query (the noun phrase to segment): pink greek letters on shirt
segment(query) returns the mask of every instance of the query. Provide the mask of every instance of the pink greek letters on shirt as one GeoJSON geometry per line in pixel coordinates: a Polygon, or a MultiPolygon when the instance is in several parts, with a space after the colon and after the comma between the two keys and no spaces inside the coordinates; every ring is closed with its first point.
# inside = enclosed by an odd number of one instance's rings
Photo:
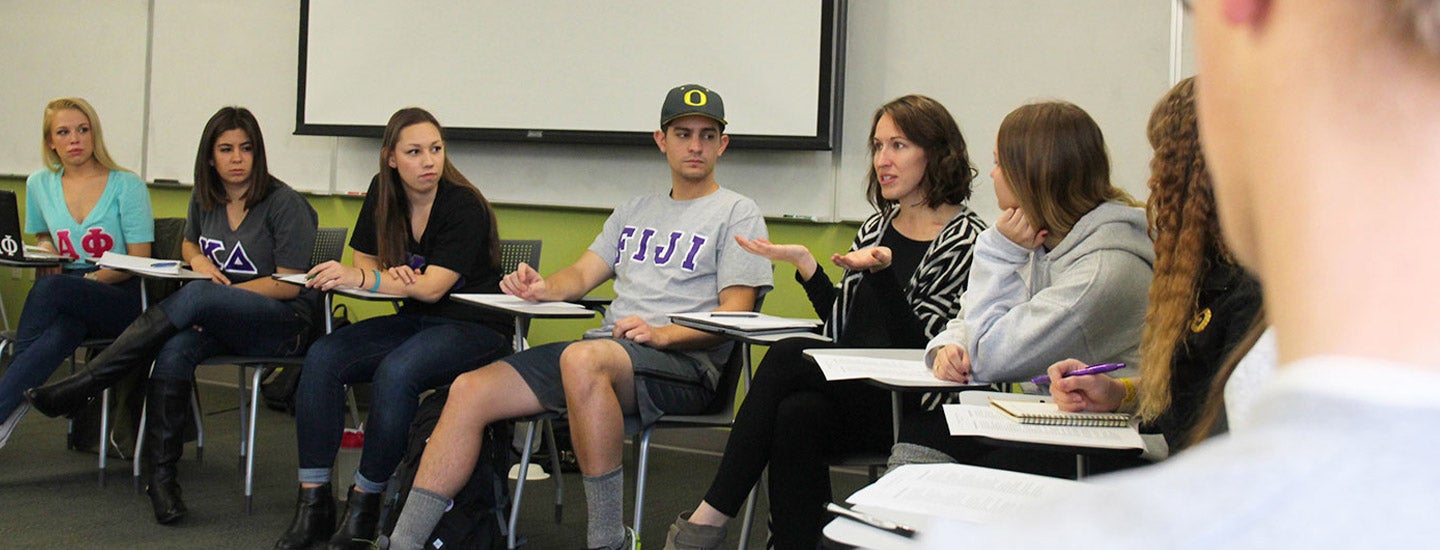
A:
{"type": "Polygon", "coordinates": [[[114,239],[101,228],[90,228],[85,236],[81,240],[82,247],[90,257],[97,257],[114,248],[114,239]]]}
{"type": "Polygon", "coordinates": [[[55,236],[55,244],[59,255],[67,257],[71,259],[79,259],[80,257],[76,251],[75,247],[70,238],[70,230],[61,229],[56,231],[55,236]]]}

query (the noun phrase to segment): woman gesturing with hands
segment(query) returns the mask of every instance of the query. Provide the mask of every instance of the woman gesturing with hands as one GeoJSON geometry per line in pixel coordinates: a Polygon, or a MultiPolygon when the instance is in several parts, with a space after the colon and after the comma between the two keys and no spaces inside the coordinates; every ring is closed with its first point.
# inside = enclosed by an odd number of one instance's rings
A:
{"type": "MultiPolygon", "coordinates": [[[[966,205],[974,174],[960,129],[946,109],[931,98],[913,95],[895,99],[875,112],[870,143],[872,162],[866,193],[878,212],[862,224],[849,252],[832,254],[829,261],[843,270],[838,289],[811,252],[803,246],[737,238],[737,243],[750,253],[796,266],[796,281],[801,284],[836,347],[919,348],[958,312],[959,297],[964,288],[973,245],[984,224],[966,205]]],[[[762,362],[737,417],[718,474],[696,511],[678,517],[667,540],[667,548],[714,548],[724,539],[724,528],[767,466],[770,470],[769,489],[773,543],[780,548],[815,548],[824,519],[822,504],[831,500],[826,456],[860,450],[883,451],[891,441],[889,393],[858,381],[827,382],[816,365],[803,359],[803,350],[827,345],[812,339],[792,338],[773,345],[762,362]]]]}

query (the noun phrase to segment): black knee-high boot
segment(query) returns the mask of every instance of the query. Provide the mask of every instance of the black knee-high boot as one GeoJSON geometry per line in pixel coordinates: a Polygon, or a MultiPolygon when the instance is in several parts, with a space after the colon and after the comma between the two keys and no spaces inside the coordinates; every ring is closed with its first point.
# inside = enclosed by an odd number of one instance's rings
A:
{"type": "Polygon", "coordinates": [[[35,409],[48,416],[70,416],[79,411],[92,399],[134,369],[148,367],[158,350],[167,340],[178,332],[161,307],[150,307],[119,335],[114,342],[88,362],[85,369],[57,382],[25,391],[25,395],[35,409]]]}
{"type": "Polygon", "coordinates": [[[153,379],[148,382],[146,398],[147,416],[145,432],[144,465],[148,474],[148,484],[146,491],[151,500],[157,522],[163,524],[172,523],[182,518],[187,510],[181,498],[181,490],[178,484],[176,466],[183,450],[185,425],[191,420],[189,415],[192,390],[192,382],[188,380],[175,380],[153,379]]]}

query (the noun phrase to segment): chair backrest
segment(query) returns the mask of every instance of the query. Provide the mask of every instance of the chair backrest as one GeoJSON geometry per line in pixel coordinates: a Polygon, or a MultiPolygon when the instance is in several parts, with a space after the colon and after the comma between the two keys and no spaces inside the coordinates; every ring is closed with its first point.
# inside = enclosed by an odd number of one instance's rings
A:
{"type": "MultiPolygon", "coordinates": [[[[185,218],[154,218],[154,239],[151,251],[153,258],[184,261],[182,257],[182,246],[184,239],[185,218]]],[[[162,301],[179,287],[180,281],[169,279],[147,278],[142,282],[146,287],[146,293],[149,301],[153,304],[162,301]]]]}
{"type": "Polygon", "coordinates": [[[505,240],[500,241],[500,265],[503,273],[509,273],[516,270],[519,263],[524,262],[534,269],[539,270],[539,266],[542,244],[542,240],[505,240]]]}
{"type": "Polygon", "coordinates": [[[344,227],[325,227],[317,229],[311,257],[311,266],[317,265],[326,261],[340,261],[343,254],[348,228],[344,227]]]}

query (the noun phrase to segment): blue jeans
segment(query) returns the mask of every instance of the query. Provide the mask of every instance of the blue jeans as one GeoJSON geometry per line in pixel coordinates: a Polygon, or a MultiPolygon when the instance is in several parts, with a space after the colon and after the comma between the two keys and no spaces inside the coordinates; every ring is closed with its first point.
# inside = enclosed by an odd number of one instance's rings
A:
{"type": "Polygon", "coordinates": [[[224,354],[252,356],[292,356],[303,352],[308,341],[309,320],[289,303],[244,290],[207,281],[195,281],[185,285],[157,306],[163,309],[170,321],[180,332],[170,338],[158,352],[150,378],[172,380],[191,380],[196,366],[209,357],[224,354]]]}
{"type": "Polygon", "coordinates": [[[510,338],[475,322],[436,317],[398,314],[364,320],[343,328],[316,341],[307,355],[296,397],[297,435],[301,483],[326,483],[344,432],[345,385],[372,381],[373,395],[359,471],[362,477],[380,484],[388,480],[406,451],[408,433],[422,392],[451,383],[456,376],[504,357],[511,352],[510,338]]]}
{"type": "Polygon", "coordinates": [[[73,354],[81,342],[88,338],[111,338],[116,336],[140,314],[140,280],[137,276],[115,286],[82,278],[81,271],[38,278],[28,296],[18,325],[13,360],[0,380],[0,420],[7,418],[21,402],[23,390],[44,384],[63,361],[73,354]]]}

